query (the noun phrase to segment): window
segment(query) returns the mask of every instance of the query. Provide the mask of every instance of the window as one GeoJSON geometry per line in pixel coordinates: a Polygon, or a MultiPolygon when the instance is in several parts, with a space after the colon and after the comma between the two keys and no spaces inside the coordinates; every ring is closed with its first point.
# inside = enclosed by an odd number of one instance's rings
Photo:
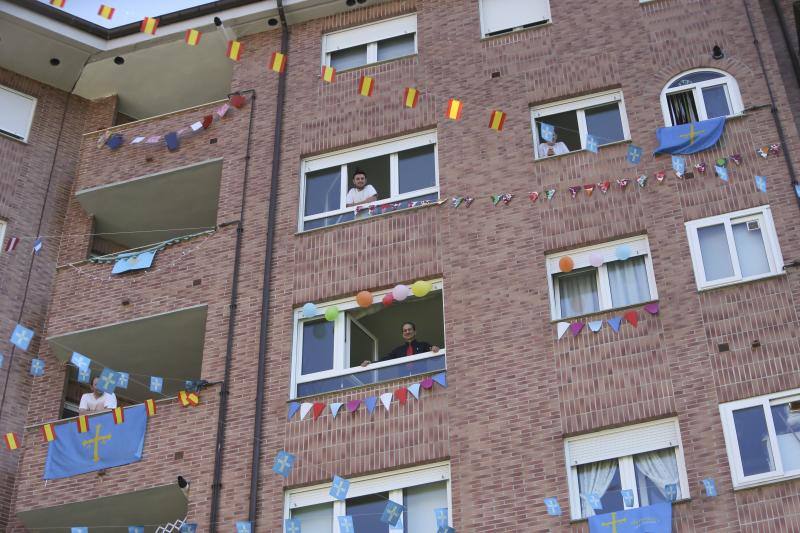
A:
{"type": "Polygon", "coordinates": [[[351,479],[346,501],[331,501],[329,494],[330,484],[287,491],[284,518],[300,519],[302,531],[318,533],[338,533],[338,516],[352,515],[355,531],[369,533],[413,533],[437,530],[436,509],[447,508],[452,525],[449,463],[440,463],[351,479]],[[405,506],[405,511],[395,528],[379,521],[388,500],[405,506]]]}
{"type": "Polygon", "coordinates": [[[576,519],[669,501],[670,485],[676,485],[676,500],[689,498],[688,484],[678,423],[677,419],[669,419],[596,433],[567,439],[565,445],[570,495],[571,518],[576,519]],[[622,493],[627,490],[633,491],[631,505],[625,505],[622,493]],[[602,510],[594,510],[591,503],[593,493],[600,499],[602,510]]]}
{"type": "Polygon", "coordinates": [[[770,208],[765,206],[688,222],[686,226],[696,282],[699,289],[711,288],[774,275],[783,272],[783,261],[778,244],[770,208]]]}
{"type": "Polygon", "coordinates": [[[736,115],[743,113],[743,106],[737,82],[733,77],[721,71],[713,70],[695,70],[684,73],[670,81],[662,92],[661,97],[662,110],[666,126],[674,126],[719,117],[736,115]]]}
{"type": "Polygon", "coordinates": [[[21,141],[27,142],[32,122],[37,101],[35,98],[10,89],[6,87],[0,86],[0,133],[4,134],[21,141]]]}
{"type": "Polygon", "coordinates": [[[5,249],[6,244],[5,240],[5,235],[7,224],[7,222],[1,219],[0,220],[0,255],[5,249]]]}
{"type": "Polygon", "coordinates": [[[553,104],[532,107],[532,115],[535,149],[535,157],[539,159],[585,149],[587,134],[592,135],[600,146],[630,139],[630,135],[622,92],[617,90],[591,96],[573,99],[553,104]],[[548,143],[541,138],[541,123],[552,125],[557,136],[554,143],[548,143]]]}
{"type": "Polygon", "coordinates": [[[392,209],[407,207],[410,201],[438,201],[438,168],[436,148],[436,132],[430,132],[373,144],[363,147],[305,160],[302,165],[302,178],[300,231],[323,227],[370,216],[369,205],[378,204],[382,205],[397,204],[392,209]],[[358,169],[366,173],[368,184],[376,189],[378,202],[347,207],[347,194],[353,183],[352,178],[358,169]]]}
{"type": "Polygon", "coordinates": [[[719,405],[734,488],[740,488],[792,478],[800,476],[800,388],[790,391],[719,405]]]}
{"type": "Polygon", "coordinates": [[[480,9],[482,36],[487,37],[548,23],[551,18],[549,0],[480,0],[480,9]]]}
{"type": "Polygon", "coordinates": [[[295,311],[293,397],[302,397],[371,384],[445,369],[443,302],[441,281],[434,281],[432,290],[424,297],[410,296],[402,302],[395,301],[391,306],[385,307],[381,301],[388,290],[373,293],[374,304],[368,308],[362,308],[352,299],[317,305],[317,316],[304,319],[301,308],[295,311]],[[441,349],[436,353],[430,351],[413,355],[389,357],[391,351],[404,344],[402,329],[404,321],[412,320],[416,325],[416,339],[441,349]],[[341,310],[335,320],[329,321],[324,318],[325,311],[334,306],[341,310]],[[366,361],[371,363],[366,367],[360,366],[366,361]]]}
{"type": "Polygon", "coordinates": [[[395,59],[402,57],[417,54],[417,46],[416,39],[417,25],[416,14],[413,14],[327,34],[323,38],[323,64],[333,67],[339,71],[363,66],[367,64],[395,59]]]}
{"type": "Polygon", "coordinates": [[[550,295],[552,319],[556,320],[589,314],[611,309],[629,306],[658,299],[647,236],[640,236],[594,246],[548,255],[546,259],[550,295]],[[571,259],[573,267],[569,272],[563,271],[561,263],[571,259]],[[618,259],[628,256],[625,260],[618,259]]]}

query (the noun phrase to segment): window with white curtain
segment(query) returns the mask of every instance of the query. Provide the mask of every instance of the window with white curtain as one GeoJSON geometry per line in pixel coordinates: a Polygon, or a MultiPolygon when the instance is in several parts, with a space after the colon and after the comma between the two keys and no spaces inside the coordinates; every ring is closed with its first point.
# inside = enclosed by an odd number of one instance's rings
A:
{"type": "Polygon", "coordinates": [[[323,65],[334,67],[337,71],[360,67],[368,64],[395,59],[417,53],[417,21],[416,14],[411,14],[326,34],[323,36],[322,51],[322,61],[323,65]]]}
{"type": "Polygon", "coordinates": [[[783,272],[783,260],[778,243],[774,223],[769,205],[698,220],[685,223],[691,254],[696,282],[699,289],[711,288],[771,276],[783,272]]]}
{"type": "Polygon", "coordinates": [[[645,235],[592,246],[548,255],[546,259],[551,303],[551,313],[554,320],[586,315],[602,311],[634,305],[658,299],[648,241],[645,235]],[[562,269],[563,258],[571,259],[573,266],[568,272],[562,269]],[[629,255],[627,259],[619,258],[629,255]]]}
{"type": "Polygon", "coordinates": [[[668,419],[566,439],[565,446],[570,494],[571,518],[578,519],[606,513],[671,501],[670,491],[675,489],[675,500],[689,498],[688,484],[677,419],[668,419]],[[596,496],[603,509],[595,509],[592,503],[596,496]],[[627,503],[625,496],[627,490],[629,497],[627,503]]]}
{"type": "Polygon", "coordinates": [[[698,69],[683,73],[669,81],[661,93],[661,100],[662,110],[666,126],[673,126],[720,117],[737,115],[743,113],[743,105],[741,95],[736,80],[724,71],[707,69],[698,69]]]}
{"type": "Polygon", "coordinates": [[[378,533],[414,533],[437,530],[436,509],[447,508],[450,525],[452,524],[449,463],[438,463],[433,465],[428,465],[350,479],[351,483],[346,501],[331,501],[329,494],[330,484],[291,490],[286,493],[284,518],[300,519],[302,531],[316,533],[339,533],[337,516],[352,516],[355,532],[378,533]],[[379,521],[388,500],[404,506],[405,511],[395,527],[379,521]]]}
{"type": "Polygon", "coordinates": [[[37,102],[36,98],[27,95],[13,90],[4,86],[0,86],[0,134],[4,134],[20,141],[27,142],[37,102]]]}
{"type": "Polygon", "coordinates": [[[488,37],[536,26],[550,22],[551,18],[549,0],[479,0],[482,35],[488,37]]]}
{"type": "Polygon", "coordinates": [[[740,488],[792,478],[800,477],[800,388],[788,391],[719,405],[734,488],[740,488]]]}

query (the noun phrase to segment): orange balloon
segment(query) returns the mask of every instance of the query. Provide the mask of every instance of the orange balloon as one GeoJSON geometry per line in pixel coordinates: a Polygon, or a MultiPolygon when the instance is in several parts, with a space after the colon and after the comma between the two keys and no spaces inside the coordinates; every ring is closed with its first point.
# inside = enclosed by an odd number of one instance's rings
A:
{"type": "Polygon", "coordinates": [[[569,256],[563,256],[559,261],[559,267],[562,272],[568,272],[572,271],[574,267],[574,263],[573,259],[569,256]]]}
{"type": "Polygon", "coordinates": [[[368,291],[360,291],[356,296],[356,300],[359,306],[363,308],[367,308],[371,306],[373,302],[373,295],[368,291]]]}

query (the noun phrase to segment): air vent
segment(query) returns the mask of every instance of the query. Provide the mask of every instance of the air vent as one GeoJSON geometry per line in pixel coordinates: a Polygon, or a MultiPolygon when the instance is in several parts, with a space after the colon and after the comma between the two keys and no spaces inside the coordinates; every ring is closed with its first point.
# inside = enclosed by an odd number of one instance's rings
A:
{"type": "Polygon", "coordinates": [[[759,231],[760,229],[759,224],[757,220],[752,220],[754,221],[748,221],[747,224],[747,230],[750,231],[759,231]]]}

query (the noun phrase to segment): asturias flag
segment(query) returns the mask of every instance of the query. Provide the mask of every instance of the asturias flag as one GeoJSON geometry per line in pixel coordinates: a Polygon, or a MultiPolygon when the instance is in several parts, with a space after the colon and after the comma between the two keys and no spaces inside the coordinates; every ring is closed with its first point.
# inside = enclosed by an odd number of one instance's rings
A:
{"type": "Polygon", "coordinates": [[[716,144],[723,132],[725,123],[725,117],[719,117],[713,119],[670,127],[662,127],[657,130],[658,147],[654,153],[684,154],[693,154],[710,148],[716,144]]]}
{"type": "Polygon", "coordinates": [[[118,274],[134,270],[150,268],[157,251],[158,250],[146,250],[148,251],[134,252],[117,255],[117,260],[112,270],[111,274],[118,274]]]}
{"type": "Polygon", "coordinates": [[[589,533],[672,533],[672,503],[666,502],[643,507],[594,516],[589,518],[589,533]]]}
{"type": "Polygon", "coordinates": [[[43,479],[64,478],[84,473],[127,464],[141,460],[147,424],[147,419],[144,404],[125,408],[124,423],[115,425],[112,412],[89,417],[89,431],[85,433],[78,433],[77,425],[72,423],[60,424],[54,427],[56,438],[49,445],[43,479]]]}

